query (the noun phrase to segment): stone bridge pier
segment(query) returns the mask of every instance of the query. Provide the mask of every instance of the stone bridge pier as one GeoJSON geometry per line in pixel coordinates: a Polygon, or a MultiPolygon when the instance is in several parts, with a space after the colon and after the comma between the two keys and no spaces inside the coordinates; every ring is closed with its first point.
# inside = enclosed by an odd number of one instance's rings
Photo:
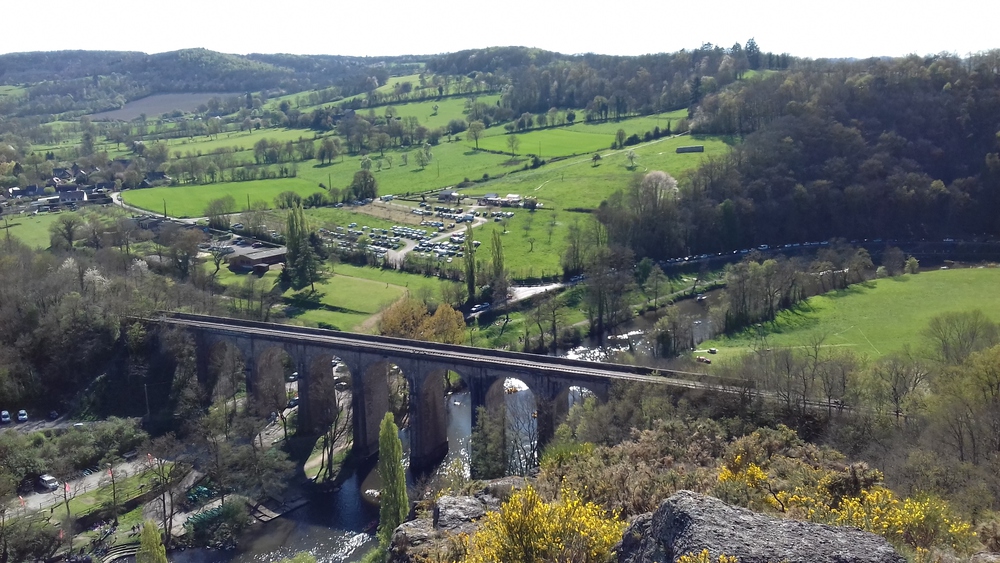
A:
{"type": "Polygon", "coordinates": [[[196,361],[199,380],[207,389],[216,385],[220,375],[212,373],[213,358],[223,346],[240,357],[232,365],[242,365],[242,376],[248,397],[269,409],[284,408],[285,373],[290,367],[298,373],[298,431],[308,434],[316,433],[329,423],[332,409],[345,407],[343,394],[334,390],[332,360],[337,359],[350,370],[353,447],[355,455],[368,459],[378,454],[379,428],[382,418],[391,408],[392,381],[405,380],[408,390],[409,449],[412,469],[417,472],[433,468],[448,452],[448,415],[444,384],[446,372],[451,371],[459,374],[469,390],[474,427],[478,409],[503,398],[505,379],[515,378],[523,382],[534,395],[537,437],[539,448],[548,442],[568,410],[570,388],[576,386],[588,389],[602,401],[607,399],[612,379],[535,372],[527,365],[497,367],[503,364],[486,365],[474,359],[457,360],[433,353],[403,354],[344,344],[331,343],[289,335],[261,334],[244,330],[224,330],[189,327],[196,344],[196,361]]]}

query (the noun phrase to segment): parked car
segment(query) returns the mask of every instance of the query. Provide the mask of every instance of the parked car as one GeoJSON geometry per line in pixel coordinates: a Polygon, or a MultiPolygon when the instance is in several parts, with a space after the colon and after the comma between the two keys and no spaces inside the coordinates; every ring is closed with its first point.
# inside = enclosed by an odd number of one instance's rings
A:
{"type": "Polygon", "coordinates": [[[52,476],[47,474],[42,474],[38,479],[38,483],[40,487],[44,489],[49,491],[53,491],[57,490],[60,484],[58,480],[52,476]]]}
{"type": "Polygon", "coordinates": [[[288,400],[287,404],[287,408],[292,408],[296,407],[299,403],[299,398],[300,397],[296,396],[288,400]]]}
{"type": "Polygon", "coordinates": [[[1,411],[0,412],[0,423],[10,423],[11,421],[11,417],[9,411],[5,410],[1,411]]]}
{"type": "Polygon", "coordinates": [[[60,414],[56,411],[54,410],[49,412],[49,420],[53,421],[58,419],[60,414]]]}
{"type": "Polygon", "coordinates": [[[28,418],[27,411],[22,409],[18,411],[17,416],[17,421],[20,422],[27,422],[28,418]]]}

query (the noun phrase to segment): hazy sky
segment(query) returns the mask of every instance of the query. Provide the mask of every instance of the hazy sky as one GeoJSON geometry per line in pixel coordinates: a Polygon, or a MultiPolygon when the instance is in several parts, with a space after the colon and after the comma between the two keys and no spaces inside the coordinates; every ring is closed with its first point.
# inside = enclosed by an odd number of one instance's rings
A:
{"type": "Polygon", "coordinates": [[[491,2],[424,0],[348,2],[341,0],[304,0],[282,1],[181,0],[111,3],[106,0],[49,0],[41,3],[17,2],[5,7],[0,52],[74,49],[139,51],[153,53],[198,46],[229,53],[279,53],[363,55],[430,54],[497,45],[530,46],[567,53],[589,52],[628,55],[674,51],[708,42],[728,46],[754,36],[761,49],[807,57],[862,57],[949,52],[961,55],[1000,47],[1000,37],[994,30],[1000,15],[999,0],[953,0],[933,3],[920,0],[820,0],[795,2],[782,0],[718,0],[696,1],[663,0],[605,1],[506,0],[491,2]]]}

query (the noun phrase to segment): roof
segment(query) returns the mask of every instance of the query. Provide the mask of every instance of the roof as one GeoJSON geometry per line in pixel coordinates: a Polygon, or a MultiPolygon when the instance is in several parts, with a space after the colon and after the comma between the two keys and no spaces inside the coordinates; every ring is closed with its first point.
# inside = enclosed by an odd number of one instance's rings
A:
{"type": "Polygon", "coordinates": [[[483,197],[486,199],[496,199],[500,196],[496,193],[488,193],[483,197]]]}
{"type": "Polygon", "coordinates": [[[243,257],[253,260],[257,260],[267,258],[269,257],[282,256],[286,254],[286,247],[280,247],[280,248],[260,250],[244,254],[243,257]]]}

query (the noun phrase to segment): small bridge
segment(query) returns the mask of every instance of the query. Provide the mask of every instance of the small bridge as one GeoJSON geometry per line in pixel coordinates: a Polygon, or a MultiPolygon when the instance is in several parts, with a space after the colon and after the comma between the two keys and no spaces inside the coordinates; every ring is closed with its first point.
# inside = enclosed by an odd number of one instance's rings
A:
{"type": "Polygon", "coordinates": [[[187,331],[195,339],[199,379],[207,382],[213,357],[222,347],[241,356],[247,392],[252,396],[270,392],[284,405],[284,381],[278,375],[289,361],[298,373],[299,427],[311,432],[323,424],[324,403],[331,401],[328,391],[334,387],[331,365],[339,360],[349,368],[355,453],[367,458],[377,453],[379,422],[390,407],[389,379],[391,366],[396,366],[409,386],[409,406],[411,467],[425,469],[440,461],[448,450],[444,376],[449,371],[458,373],[470,392],[474,417],[477,408],[502,398],[505,378],[515,378],[525,383],[535,396],[538,440],[543,443],[552,436],[557,420],[568,408],[570,387],[582,387],[592,392],[601,400],[606,400],[613,381],[645,382],[681,388],[719,390],[718,382],[705,382],[706,374],[670,371],[479,348],[200,315],[164,313],[147,321],[187,331]]]}

